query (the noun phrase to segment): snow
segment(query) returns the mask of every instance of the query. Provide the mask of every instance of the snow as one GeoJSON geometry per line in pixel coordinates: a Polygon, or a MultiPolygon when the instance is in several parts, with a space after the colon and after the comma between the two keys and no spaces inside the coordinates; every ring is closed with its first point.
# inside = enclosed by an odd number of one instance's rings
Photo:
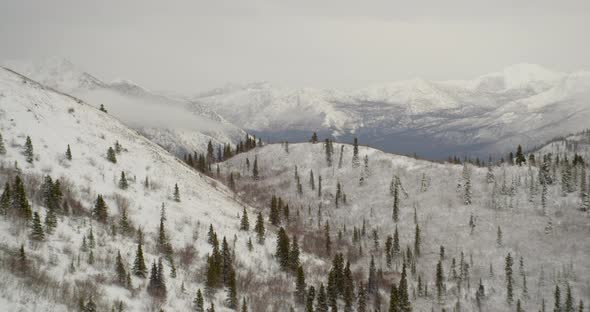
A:
{"type": "MultiPolygon", "coordinates": [[[[239,216],[244,206],[250,211],[251,221],[255,211],[234,199],[233,193],[217,182],[196,172],[160,147],[126,126],[110,115],[99,110],[78,99],[58,93],[11,71],[0,69],[0,129],[7,147],[7,154],[0,157],[0,162],[4,168],[17,165],[27,175],[50,175],[61,180],[63,186],[71,183],[73,193],[88,210],[92,207],[97,194],[105,194],[110,216],[120,214],[116,197],[129,201],[129,216],[135,226],[141,226],[145,234],[145,258],[148,265],[159,255],[153,249],[162,203],[167,207],[167,226],[174,249],[178,250],[186,245],[195,247],[198,253],[197,258],[188,270],[180,268],[176,279],[167,277],[169,296],[162,308],[172,310],[187,310],[197,288],[204,288],[199,279],[195,280],[191,274],[204,264],[203,256],[211,251],[205,239],[209,224],[213,225],[220,238],[226,236],[232,242],[236,234],[236,254],[249,254],[245,244],[251,233],[239,232],[239,216]],[[30,136],[35,150],[35,162],[28,164],[21,152],[26,136],[30,136]],[[117,141],[123,146],[123,152],[117,155],[117,164],[106,161],[106,149],[117,141]],[[130,182],[129,189],[122,191],[116,186],[122,170],[130,182]],[[173,186],[177,183],[180,189],[181,202],[172,201],[173,186]],[[72,161],[66,160],[64,154],[69,143],[73,157],[72,161]],[[141,183],[149,176],[151,187],[147,191],[141,183]],[[180,285],[184,283],[188,294],[180,294],[180,285]]],[[[144,289],[134,296],[125,289],[109,284],[113,273],[112,265],[103,263],[113,260],[117,250],[121,251],[129,269],[134,257],[136,246],[133,240],[119,236],[114,241],[106,229],[93,221],[73,218],[62,218],[58,223],[58,229],[38,248],[28,242],[26,231],[17,230],[4,219],[0,220],[0,246],[15,249],[23,242],[30,257],[40,257],[40,267],[60,282],[107,276],[107,284],[99,284],[101,303],[111,304],[115,300],[122,300],[134,311],[155,307],[144,289]],[[69,264],[77,256],[82,237],[89,230],[88,223],[93,223],[98,246],[95,252],[97,266],[85,265],[85,257],[75,273],[68,273],[69,264]]],[[[33,296],[26,288],[19,292],[1,292],[0,302],[8,301],[15,310],[66,311],[63,306],[53,306],[53,299],[43,295],[33,296]]],[[[259,273],[276,271],[271,254],[273,239],[267,239],[267,246],[256,245],[251,255],[258,262],[250,262],[247,257],[239,259],[242,274],[252,270],[259,273]]],[[[7,285],[18,285],[14,277],[5,271],[0,271],[0,275],[7,285]]],[[[220,291],[216,305],[223,312],[223,291],[220,291]]],[[[147,282],[133,277],[133,284],[137,287],[147,282]]],[[[45,215],[45,208],[34,205],[33,210],[45,215]]]]}
{"type": "MultiPolygon", "coordinates": [[[[470,269],[471,290],[465,291],[461,306],[468,311],[476,311],[474,296],[478,279],[482,278],[487,294],[485,304],[491,311],[511,311],[505,304],[504,258],[510,252],[515,260],[515,300],[521,297],[525,311],[537,310],[543,297],[551,307],[553,290],[557,282],[564,289],[566,280],[572,287],[575,300],[582,299],[588,303],[588,286],[590,274],[590,262],[587,256],[590,251],[590,241],[586,239],[590,225],[587,212],[578,211],[579,204],[578,191],[562,198],[559,185],[550,186],[547,215],[543,215],[540,200],[540,191],[533,196],[532,203],[528,199],[528,186],[530,173],[528,167],[506,166],[492,167],[497,185],[516,183],[517,190],[514,196],[496,194],[497,205],[492,204],[494,184],[486,183],[487,168],[470,167],[473,196],[473,205],[464,205],[461,193],[457,193],[457,183],[462,183],[462,166],[435,163],[387,153],[363,146],[359,147],[360,167],[351,167],[352,146],[344,144],[343,167],[338,168],[341,144],[334,143],[333,167],[327,167],[323,144],[300,143],[288,145],[288,153],[283,144],[273,144],[232,158],[221,167],[226,172],[239,172],[246,176],[250,175],[243,164],[257,156],[261,180],[255,183],[261,192],[282,197],[292,207],[299,207],[307,230],[318,227],[318,205],[322,203],[322,224],[329,221],[333,237],[345,226],[348,231],[343,241],[336,240],[335,248],[346,255],[355,254],[355,247],[350,245],[351,231],[354,225],[360,229],[363,219],[367,221],[367,232],[378,230],[381,249],[375,252],[372,248],[372,238],[367,237],[363,246],[366,255],[353,264],[353,272],[361,272],[366,277],[370,255],[376,255],[377,267],[389,271],[385,264],[382,249],[387,235],[392,235],[396,224],[392,220],[392,197],[389,193],[389,185],[393,175],[399,176],[409,196],[401,199],[399,230],[402,249],[413,244],[415,225],[413,221],[415,207],[422,233],[422,255],[419,260],[418,273],[433,292],[435,267],[439,257],[439,246],[444,245],[447,257],[443,264],[445,277],[450,275],[450,261],[453,256],[459,261],[459,255],[462,250],[468,259],[472,254],[474,265],[470,269]],[[522,292],[522,280],[518,274],[518,258],[524,257],[530,299],[524,299],[522,292]],[[337,181],[341,183],[348,202],[335,209],[334,198],[337,181]],[[303,194],[297,194],[294,174],[296,167],[303,187],[303,194]],[[366,154],[369,159],[370,176],[363,174],[363,159],[366,154]],[[498,225],[503,233],[503,246],[495,245],[498,225]],[[320,174],[322,178],[323,197],[317,197],[317,179],[320,174]],[[471,214],[477,219],[474,233],[470,235],[469,220],[471,214]],[[310,170],[314,171],[316,190],[311,190],[309,183],[310,170]],[[422,174],[426,175],[428,191],[420,192],[422,174]],[[550,219],[554,227],[551,234],[546,234],[545,229],[550,219]],[[544,272],[544,284],[539,287],[541,267],[544,272]],[[489,276],[489,264],[493,265],[494,277],[489,276]],[[360,176],[366,176],[363,186],[359,186],[360,176]],[[312,214],[306,213],[309,206],[312,214]]],[[[413,305],[415,311],[440,310],[443,306],[450,310],[456,302],[456,283],[447,280],[447,296],[443,305],[437,305],[435,299],[418,299],[413,305]]],[[[533,178],[538,179],[537,167],[531,167],[533,178]]],[[[410,290],[417,285],[415,275],[410,284],[410,290]]],[[[381,295],[386,299],[388,294],[385,290],[381,295]]]]}

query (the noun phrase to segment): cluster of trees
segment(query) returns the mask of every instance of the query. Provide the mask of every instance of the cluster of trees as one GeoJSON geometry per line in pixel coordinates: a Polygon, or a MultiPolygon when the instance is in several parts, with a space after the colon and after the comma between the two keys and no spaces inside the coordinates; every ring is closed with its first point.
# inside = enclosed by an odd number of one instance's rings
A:
{"type": "Polygon", "coordinates": [[[245,139],[238,142],[234,149],[229,143],[222,145],[224,146],[218,145],[216,151],[211,140],[208,143],[206,153],[199,153],[195,152],[191,154],[184,154],[184,160],[187,164],[203,173],[212,173],[212,165],[217,162],[222,162],[238,154],[249,151],[258,146],[262,146],[262,141],[254,136],[246,135],[245,139]]]}

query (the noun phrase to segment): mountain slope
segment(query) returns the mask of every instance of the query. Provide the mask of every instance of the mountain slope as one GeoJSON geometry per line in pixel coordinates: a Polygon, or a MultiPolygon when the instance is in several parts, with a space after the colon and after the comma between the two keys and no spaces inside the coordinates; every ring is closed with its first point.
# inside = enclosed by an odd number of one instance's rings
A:
{"type": "Polygon", "coordinates": [[[195,105],[212,108],[238,126],[272,139],[306,140],[313,130],[335,136],[342,141],[348,141],[355,136],[370,145],[388,151],[403,153],[415,152],[426,157],[443,158],[452,153],[460,153],[483,156],[505,153],[517,143],[532,147],[560,134],[579,131],[585,128],[585,120],[590,119],[590,74],[586,72],[568,73],[553,72],[536,65],[518,64],[506,68],[500,72],[488,74],[469,81],[429,81],[418,79],[374,86],[351,92],[339,92],[330,90],[292,89],[276,87],[269,84],[257,84],[224,88],[200,94],[194,97],[195,105]]]}
{"type": "MultiPolygon", "coordinates": [[[[201,273],[206,265],[205,255],[212,252],[206,238],[210,223],[221,239],[227,237],[235,254],[250,256],[236,258],[237,278],[240,282],[255,269],[257,276],[247,278],[252,283],[261,283],[267,274],[277,273],[277,266],[271,259],[272,240],[249,251],[246,246],[250,233],[239,230],[239,216],[245,206],[234,200],[232,192],[210,179],[197,173],[163,149],[127,127],[110,115],[102,112],[80,100],[57,92],[14,72],[0,68],[0,129],[7,151],[6,155],[0,155],[0,185],[13,181],[16,174],[20,174],[25,180],[26,189],[33,211],[44,217],[48,210],[37,199],[40,195],[39,184],[46,174],[60,181],[72,210],[76,207],[76,213],[60,215],[55,232],[40,243],[30,240],[30,229],[14,217],[0,216],[0,281],[0,301],[7,311],[75,311],[78,299],[88,300],[90,295],[102,311],[110,310],[112,305],[122,301],[126,311],[156,311],[160,308],[171,311],[191,309],[197,287],[204,290],[204,280],[201,273]],[[168,291],[167,301],[153,301],[145,290],[147,280],[132,276],[130,289],[118,286],[113,282],[115,256],[119,250],[129,271],[135,258],[136,242],[135,234],[124,235],[111,233],[111,224],[117,228],[123,209],[127,210],[129,219],[135,229],[142,228],[144,235],[144,256],[148,267],[162,255],[156,247],[162,206],[166,208],[165,223],[177,266],[177,278],[170,277],[172,268],[166,260],[164,270],[168,291]],[[34,268],[47,274],[47,278],[33,283],[9,273],[14,268],[8,265],[22,243],[34,268]],[[103,194],[108,207],[108,224],[94,221],[88,213],[93,207],[98,194],[103,194]],[[88,264],[90,252],[79,249],[92,226],[97,243],[94,252],[94,264],[88,264]],[[26,136],[31,138],[34,149],[34,161],[29,164],[23,154],[26,136]],[[111,163],[106,158],[108,147],[112,147],[119,142],[122,151],[116,155],[117,163],[111,163]],[[119,187],[121,172],[125,173],[130,186],[124,190],[119,187]],[[180,189],[180,203],[173,199],[175,184],[180,189]],[[67,160],[65,154],[68,144],[71,148],[72,160],[67,160]],[[143,181],[149,178],[149,188],[143,181]]],[[[224,291],[218,291],[216,296],[205,301],[214,301],[218,310],[224,311],[224,291]]],[[[241,295],[256,297],[267,288],[261,286],[250,290],[240,288],[241,295]]]]}
{"type": "MultiPolygon", "coordinates": [[[[383,276],[383,298],[388,298],[392,283],[398,283],[403,263],[407,263],[410,295],[413,311],[452,310],[459,304],[464,311],[477,311],[476,290],[480,280],[485,289],[482,311],[513,311],[516,300],[520,300],[525,311],[539,310],[543,298],[550,307],[556,284],[563,291],[568,284],[576,301],[589,299],[587,289],[590,265],[587,255],[590,250],[590,242],[586,239],[588,228],[588,212],[580,211],[579,182],[571,193],[562,193],[561,167],[555,166],[553,181],[544,195],[538,178],[541,174],[537,166],[491,165],[490,169],[430,162],[387,153],[363,146],[359,147],[359,166],[353,166],[353,146],[333,143],[332,165],[328,165],[325,144],[298,143],[294,144],[272,144],[237,156],[225,162],[221,169],[246,177],[236,183],[240,190],[255,189],[258,198],[281,197],[305,224],[292,229],[302,240],[302,250],[323,250],[325,241],[318,237],[328,230],[333,240],[332,254],[342,252],[346,259],[350,259],[353,275],[366,279],[372,259],[383,276]],[[505,258],[509,253],[514,261],[514,303],[510,306],[506,304],[505,258]],[[387,259],[387,244],[398,230],[400,250],[389,265],[387,259]],[[435,277],[439,260],[443,268],[445,292],[437,299],[435,277]],[[247,166],[247,159],[257,161],[259,176],[258,180],[250,180],[251,173],[247,166]],[[393,217],[396,179],[398,183],[398,222],[393,217]],[[416,256],[416,226],[419,226],[420,255],[416,256]],[[467,271],[461,274],[461,263],[467,264],[467,271]],[[429,295],[424,295],[424,286],[428,289],[429,295]],[[470,205],[465,202],[469,192],[470,205]],[[340,202],[336,204],[340,188],[340,202]]],[[[575,181],[580,180],[578,168],[575,181]]]]}
{"type": "Polygon", "coordinates": [[[103,103],[109,112],[119,118],[129,126],[139,131],[145,136],[175,154],[181,156],[187,153],[200,152],[205,152],[209,140],[218,145],[237,142],[245,137],[246,133],[228,122],[223,118],[210,109],[197,109],[181,98],[163,95],[153,92],[126,80],[118,80],[108,83],[103,81],[80,69],[65,59],[53,58],[38,62],[8,61],[6,66],[57,90],[76,96],[97,107],[103,103]]]}

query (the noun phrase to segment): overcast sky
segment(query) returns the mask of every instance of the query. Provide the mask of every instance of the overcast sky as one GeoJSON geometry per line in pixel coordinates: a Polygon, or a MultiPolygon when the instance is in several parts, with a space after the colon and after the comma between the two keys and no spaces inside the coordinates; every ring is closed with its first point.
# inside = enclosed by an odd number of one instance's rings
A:
{"type": "Polygon", "coordinates": [[[184,92],[194,92],[226,84],[260,81],[269,81],[285,86],[351,89],[374,83],[419,77],[430,79],[464,79],[500,69],[514,63],[536,63],[555,70],[568,71],[590,68],[590,1],[501,0],[489,1],[465,0],[394,1],[302,0],[293,1],[269,0],[217,0],[167,1],[136,0],[64,1],[0,0],[0,59],[37,59],[57,56],[65,58],[103,79],[125,78],[154,89],[184,92]]]}

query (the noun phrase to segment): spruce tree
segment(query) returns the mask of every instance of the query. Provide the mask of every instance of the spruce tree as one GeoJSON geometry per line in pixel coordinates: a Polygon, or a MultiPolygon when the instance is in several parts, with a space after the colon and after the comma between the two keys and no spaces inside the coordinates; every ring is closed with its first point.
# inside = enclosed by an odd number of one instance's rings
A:
{"type": "Polygon", "coordinates": [[[561,312],[561,300],[560,289],[558,285],[556,285],[554,295],[554,312],[561,312]]]}
{"type": "Polygon", "coordinates": [[[40,217],[38,213],[39,212],[34,212],[33,217],[31,228],[31,239],[32,239],[36,241],[41,241],[45,238],[45,234],[44,233],[43,228],[40,217]]]}
{"type": "Polygon", "coordinates": [[[391,287],[390,294],[389,308],[388,312],[401,312],[400,302],[399,297],[399,293],[395,283],[393,283],[391,287]]]}
{"type": "Polygon", "coordinates": [[[101,194],[100,193],[97,197],[94,208],[92,213],[93,215],[99,222],[106,223],[108,215],[107,208],[106,204],[101,194]]]}
{"type": "Polygon", "coordinates": [[[507,300],[508,304],[512,304],[513,300],[513,278],[512,274],[513,272],[512,270],[513,260],[510,253],[509,252],[505,259],[505,271],[507,287],[507,300]]]}
{"type": "Polygon", "coordinates": [[[566,294],[566,298],[565,303],[564,312],[574,312],[574,303],[571,291],[570,285],[568,284],[567,283],[566,294]]]}
{"type": "Polygon", "coordinates": [[[177,182],[174,187],[174,201],[179,202],[181,201],[180,196],[179,188],[177,182]]]}
{"type": "Polygon", "coordinates": [[[4,155],[6,154],[6,150],[2,135],[0,132],[0,155],[4,155]]]}
{"type": "Polygon", "coordinates": [[[367,312],[366,292],[366,291],[362,283],[362,281],[359,287],[358,297],[357,306],[357,312],[367,312]]]}
{"type": "Polygon", "coordinates": [[[295,297],[295,301],[300,304],[303,304],[305,299],[306,291],[306,287],[304,271],[302,266],[297,267],[296,276],[296,284],[295,297]]]}
{"type": "Polygon", "coordinates": [[[368,278],[367,289],[368,293],[372,294],[376,294],[378,290],[377,280],[375,263],[373,254],[371,257],[369,269],[369,274],[368,278]]]}
{"type": "Polygon", "coordinates": [[[236,285],[236,281],[235,272],[231,270],[228,278],[227,289],[226,293],[227,291],[226,303],[229,308],[235,310],[237,310],[238,306],[238,302],[236,285]]]}
{"type": "Polygon", "coordinates": [[[281,227],[278,232],[277,237],[276,253],[275,254],[279,262],[280,266],[283,271],[289,271],[289,245],[290,247],[289,239],[283,227],[281,227]]]}
{"type": "Polygon", "coordinates": [[[25,144],[25,147],[24,154],[28,163],[33,163],[34,157],[34,152],[32,142],[30,137],[28,136],[27,136],[25,144]]]}
{"type": "Polygon", "coordinates": [[[516,164],[519,166],[521,166],[526,163],[526,159],[523,153],[521,145],[518,145],[517,150],[515,157],[516,164]]]}
{"type": "Polygon", "coordinates": [[[109,147],[107,151],[107,160],[111,162],[112,163],[117,163],[117,160],[115,150],[111,147],[109,147]]]}
{"type": "Polygon", "coordinates": [[[318,137],[316,132],[313,132],[312,136],[310,141],[311,141],[312,144],[316,144],[318,141],[318,137]]]}
{"type": "Polygon", "coordinates": [[[357,168],[360,166],[359,153],[358,144],[358,140],[355,136],[353,144],[353,149],[352,166],[353,168],[357,168]]]}
{"type": "Polygon", "coordinates": [[[66,159],[70,160],[71,162],[72,158],[72,155],[69,143],[67,146],[66,154],[65,152],[66,159]]]}
{"type": "Polygon", "coordinates": [[[321,284],[318,292],[317,301],[315,312],[328,312],[328,302],[325,290],[323,283],[321,284]]]}
{"type": "Polygon", "coordinates": [[[289,267],[292,272],[296,273],[298,269],[300,266],[300,258],[299,260],[300,252],[297,238],[294,234],[291,241],[291,248],[289,252],[289,267]]]}
{"type": "Polygon", "coordinates": [[[125,190],[128,188],[128,182],[126,178],[124,170],[123,172],[122,170],[121,175],[119,182],[119,188],[125,190]]]}
{"type": "Polygon", "coordinates": [[[437,291],[437,297],[440,301],[442,298],[444,290],[444,274],[442,266],[442,261],[441,263],[440,259],[436,267],[436,279],[435,277],[436,282],[435,283],[437,291]]]}
{"type": "Polygon", "coordinates": [[[421,232],[420,228],[418,224],[416,224],[415,228],[414,247],[414,255],[417,257],[421,256],[420,255],[421,237],[421,232]]]}
{"type": "Polygon", "coordinates": [[[24,249],[24,245],[21,245],[16,258],[16,273],[23,275],[26,275],[29,271],[28,258],[27,260],[26,254],[24,249]]]}
{"type": "Polygon", "coordinates": [[[311,189],[314,190],[315,190],[315,182],[314,177],[313,170],[310,170],[310,174],[309,183],[311,189]]]}
{"type": "Polygon", "coordinates": [[[134,275],[143,278],[145,278],[147,273],[147,267],[146,267],[143,255],[142,246],[142,242],[139,242],[138,245],[136,255],[134,262],[133,268],[132,270],[134,275]]]}
{"type": "Polygon", "coordinates": [[[320,197],[321,199],[322,193],[322,179],[321,175],[319,176],[318,177],[318,197],[320,197]]]}
{"type": "Polygon", "coordinates": [[[249,224],[248,215],[246,210],[244,206],[242,216],[240,224],[240,230],[247,231],[249,231],[249,224]]]}
{"type": "Polygon", "coordinates": [[[394,187],[393,194],[394,198],[393,199],[393,210],[392,215],[393,221],[397,223],[399,220],[399,206],[400,202],[399,193],[399,185],[396,183],[394,183],[394,187]]]}
{"type": "Polygon", "coordinates": [[[205,312],[204,305],[204,299],[200,287],[197,291],[196,296],[193,302],[195,312],[205,312]]]}
{"type": "Polygon", "coordinates": [[[255,181],[259,179],[259,175],[258,164],[257,157],[256,155],[254,161],[253,166],[252,175],[255,181]]]}
{"type": "Polygon", "coordinates": [[[122,286],[126,284],[126,279],[127,273],[121,256],[120,251],[118,251],[116,260],[115,269],[117,283],[122,286]]]}
{"type": "Polygon", "coordinates": [[[2,195],[0,197],[0,215],[7,215],[11,207],[12,201],[12,194],[9,182],[6,182],[4,188],[2,195]]]}
{"type": "Polygon", "coordinates": [[[259,212],[255,226],[255,228],[254,229],[257,235],[257,240],[258,244],[264,244],[265,237],[265,233],[264,220],[262,216],[262,213],[259,212]]]}
{"type": "Polygon", "coordinates": [[[23,181],[18,174],[15,178],[14,187],[13,202],[13,206],[17,211],[18,216],[26,220],[30,220],[33,216],[31,208],[26,193],[23,181]]]}
{"type": "Polygon", "coordinates": [[[308,292],[307,291],[306,301],[305,312],[314,312],[315,291],[315,288],[312,286],[310,286],[308,292]]]}

